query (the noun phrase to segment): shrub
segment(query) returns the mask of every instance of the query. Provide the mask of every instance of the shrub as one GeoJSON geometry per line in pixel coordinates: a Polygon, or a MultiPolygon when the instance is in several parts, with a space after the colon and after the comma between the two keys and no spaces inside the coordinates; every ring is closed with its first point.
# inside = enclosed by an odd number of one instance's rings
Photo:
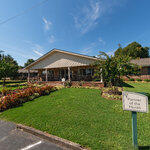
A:
{"type": "Polygon", "coordinates": [[[31,101],[36,98],[34,94],[30,96],[29,95],[28,100],[30,100],[31,101]]]}
{"type": "Polygon", "coordinates": [[[65,81],[64,84],[65,87],[71,87],[72,85],[73,84],[69,81],[65,81]]]}
{"type": "Polygon", "coordinates": [[[145,82],[150,82],[150,79],[144,79],[145,82]]]}
{"type": "Polygon", "coordinates": [[[46,90],[45,93],[47,95],[51,94],[50,93],[50,91],[46,90]]]}
{"type": "Polygon", "coordinates": [[[82,86],[86,83],[84,81],[80,81],[79,85],[80,83],[80,86],[82,86]]]}
{"type": "Polygon", "coordinates": [[[35,98],[38,98],[40,96],[39,93],[34,93],[35,98]]]}
{"type": "Polygon", "coordinates": [[[23,89],[20,90],[20,89],[15,90],[10,92],[10,93],[5,96],[3,96],[0,100],[0,111],[1,111],[14,107],[19,106],[19,105],[28,101],[30,101],[36,98],[37,97],[48,94],[55,89],[52,86],[48,85],[44,86],[38,87],[31,86],[27,88],[23,89]]]}
{"type": "Polygon", "coordinates": [[[3,96],[5,96],[10,93],[10,90],[8,88],[4,87],[1,91],[3,96]]]}
{"type": "Polygon", "coordinates": [[[131,78],[130,77],[129,81],[135,81],[135,79],[131,78]]]}
{"type": "Polygon", "coordinates": [[[136,81],[142,81],[142,79],[136,79],[136,81]]]}

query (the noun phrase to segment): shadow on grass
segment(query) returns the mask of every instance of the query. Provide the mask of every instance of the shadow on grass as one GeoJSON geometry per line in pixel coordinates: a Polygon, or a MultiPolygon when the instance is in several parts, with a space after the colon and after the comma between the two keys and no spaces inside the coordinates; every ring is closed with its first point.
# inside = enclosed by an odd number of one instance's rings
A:
{"type": "Polygon", "coordinates": [[[122,87],[126,87],[133,88],[135,87],[125,82],[123,82],[122,85],[122,87]]]}
{"type": "MultiPolygon", "coordinates": [[[[18,80],[14,81],[16,80],[12,81],[14,80],[10,81],[6,81],[5,84],[11,84],[18,83],[22,83],[26,82],[26,80],[16,81],[18,80]]],[[[0,85],[3,85],[3,81],[0,81],[0,85]]]]}
{"type": "Polygon", "coordinates": [[[150,150],[150,146],[139,146],[138,149],[141,150],[150,150]]]}

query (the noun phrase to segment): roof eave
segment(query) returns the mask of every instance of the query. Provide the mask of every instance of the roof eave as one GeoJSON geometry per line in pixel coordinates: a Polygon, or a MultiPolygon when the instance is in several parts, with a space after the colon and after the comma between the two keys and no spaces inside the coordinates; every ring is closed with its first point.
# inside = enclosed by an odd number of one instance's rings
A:
{"type": "Polygon", "coordinates": [[[59,49],[52,49],[52,50],[45,54],[39,58],[37,60],[26,67],[22,69],[28,69],[29,70],[31,66],[32,66],[37,63],[41,60],[48,56],[49,54],[55,51],[61,52],[64,53],[69,53],[69,54],[78,56],[90,59],[97,60],[98,60],[98,58],[94,58],[94,57],[80,54],[74,53],[68,51],[64,51],[59,49]]]}

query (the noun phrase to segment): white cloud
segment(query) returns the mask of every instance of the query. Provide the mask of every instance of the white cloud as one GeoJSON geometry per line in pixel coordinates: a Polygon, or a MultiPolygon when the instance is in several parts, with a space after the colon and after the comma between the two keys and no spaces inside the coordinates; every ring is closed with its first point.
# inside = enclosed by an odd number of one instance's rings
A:
{"type": "Polygon", "coordinates": [[[45,30],[49,30],[52,25],[52,22],[48,21],[47,19],[43,17],[42,19],[44,23],[44,28],[45,30]]]}
{"type": "Polygon", "coordinates": [[[81,51],[80,52],[80,53],[85,55],[91,53],[92,50],[89,48],[90,49],[87,48],[81,51]]]}
{"type": "Polygon", "coordinates": [[[126,0],[119,0],[121,1],[115,0],[89,0],[88,2],[87,0],[87,5],[83,5],[85,6],[81,8],[78,9],[80,10],[76,10],[76,15],[73,16],[76,28],[83,34],[87,33],[87,32],[95,27],[99,22],[100,18],[106,14],[107,13],[111,13],[115,6],[122,6],[126,0]],[[77,13],[78,12],[80,13],[77,13]]]}
{"type": "Polygon", "coordinates": [[[96,2],[90,1],[90,3],[81,10],[82,13],[77,16],[74,17],[75,25],[76,27],[80,29],[81,33],[85,34],[83,33],[85,33],[91,28],[97,24],[97,19],[99,18],[101,10],[100,9],[100,2],[98,1],[96,2]]]}
{"type": "Polygon", "coordinates": [[[31,51],[34,52],[33,55],[36,54],[35,57],[36,57],[38,56],[36,55],[41,56],[46,52],[44,52],[44,48],[40,45],[32,42],[30,41],[25,40],[24,42],[26,42],[29,46],[31,51]]]}
{"type": "Polygon", "coordinates": [[[33,50],[33,52],[40,56],[44,55],[40,52],[36,50],[33,50]]]}
{"type": "Polygon", "coordinates": [[[86,56],[86,54],[90,55],[92,52],[92,51],[96,49],[96,43],[94,42],[90,44],[86,47],[84,48],[80,51],[81,54],[85,54],[86,56]]]}
{"type": "Polygon", "coordinates": [[[100,36],[98,39],[99,42],[105,45],[106,43],[100,36]]]}
{"type": "Polygon", "coordinates": [[[54,36],[52,34],[49,38],[49,41],[51,44],[55,42],[56,41],[54,36]]]}

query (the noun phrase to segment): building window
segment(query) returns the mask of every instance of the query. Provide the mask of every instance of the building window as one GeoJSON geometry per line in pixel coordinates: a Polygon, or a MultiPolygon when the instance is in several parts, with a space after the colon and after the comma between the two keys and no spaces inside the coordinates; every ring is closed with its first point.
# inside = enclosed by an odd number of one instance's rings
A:
{"type": "Polygon", "coordinates": [[[48,75],[53,76],[54,75],[54,71],[52,70],[48,70],[48,75]]]}
{"type": "Polygon", "coordinates": [[[86,69],[80,69],[80,74],[81,76],[85,76],[86,74],[86,69]]]}
{"type": "Polygon", "coordinates": [[[43,69],[42,74],[45,75],[46,73],[45,69],[44,71],[43,69]]]}
{"type": "Polygon", "coordinates": [[[94,69],[88,68],[86,69],[80,69],[80,75],[85,76],[85,75],[90,76],[92,76],[94,73],[94,69]]]}

